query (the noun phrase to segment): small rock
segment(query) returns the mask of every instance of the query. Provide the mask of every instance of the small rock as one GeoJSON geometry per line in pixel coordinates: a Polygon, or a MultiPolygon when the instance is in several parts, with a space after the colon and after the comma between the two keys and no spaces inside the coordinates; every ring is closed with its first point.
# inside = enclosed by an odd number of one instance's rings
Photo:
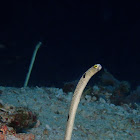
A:
{"type": "Polygon", "coordinates": [[[48,130],[46,129],[44,129],[43,134],[48,136],[49,134],[48,130]]]}

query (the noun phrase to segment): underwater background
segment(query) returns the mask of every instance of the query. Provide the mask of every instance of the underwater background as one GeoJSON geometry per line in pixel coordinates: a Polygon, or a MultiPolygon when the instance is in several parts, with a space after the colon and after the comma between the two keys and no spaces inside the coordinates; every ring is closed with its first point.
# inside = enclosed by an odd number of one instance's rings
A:
{"type": "Polygon", "coordinates": [[[121,80],[126,80],[130,81],[132,85],[136,86],[140,83],[139,74],[140,69],[139,64],[139,49],[140,41],[139,43],[140,21],[139,10],[140,2],[136,1],[131,2],[129,1],[115,1],[103,0],[94,2],[88,1],[64,1],[60,2],[53,0],[49,1],[27,1],[21,2],[14,0],[16,1],[1,2],[0,7],[0,15],[1,19],[0,26],[0,66],[1,64],[0,73],[0,81],[1,85],[10,86],[22,86],[27,72],[35,45],[40,41],[43,43],[38,52],[33,70],[31,76],[29,84],[30,86],[43,85],[45,86],[54,84],[55,85],[62,86],[64,81],[71,81],[77,79],[87,69],[96,63],[100,63],[103,67],[107,69],[116,77],[121,80]]]}
{"type": "MultiPolygon", "coordinates": [[[[13,116],[18,112],[22,112],[19,118],[23,119],[21,115],[30,115],[28,126],[20,124],[18,128],[14,126],[17,122],[8,123],[3,120],[0,120],[13,128],[15,133],[30,133],[34,134],[38,133],[38,139],[58,140],[63,138],[68,111],[72,95],[79,80],[83,73],[95,64],[102,64],[102,70],[93,77],[89,82],[82,96],[79,113],[81,112],[83,118],[79,118],[77,122],[77,126],[73,130],[81,130],[73,135],[73,140],[78,140],[107,139],[130,139],[135,140],[139,139],[140,129],[140,51],[139,47],[140,45],[140,1],[131,1],[121,0],[113,1],[109,0],[91,1],[75,0],[67,1],[58,1],[54,0],[38,1],[34,0],[22,1],[15,0],[6,2],[7,1],[0,2],[0,90],[0,115],[7,119],[8,114],[1,113],[10,110],[13,104],[13,116]],[[35,60],[27,87],[23,87],[33,53],[38,42],[42,43],[37,52],[35,60]],[[113,121],[117,120],[121,123],[108,125],[113,117],[117,117],[113,121]],[[25,127],[30,127],[37,122],[37,126],[27,132],[25,127]],[[83,125],[87,128],[82,128],[78,124],[85,123],[84,118],[91,121],[83,125]],[[96,119],[97,126],[89,125],[93,123],[96,119]],[[102,127],[105,129],[100,137],[102,127]],[[45,110],[46,103],[50,107],[45,110]],[[97,135],[93,132],[98,128],[97,135]],[[102,120],[106,120],[104,126],[100,125],[105,122],[102,120]],[[113,128],[113,132],[107,131],[113,128]],[[99,114],[94,113],[99,110],[99,114]],[[126,123],[130,126],[125,126],[126,123]],[[88,131],[92,129],[92,132],[88,131]],[[22,109],[19,108],[21,105],[22,109]],[[32,113],[32,111],[37,113],[32,113]]],[[[0,131],[3,132],[1,126],[0,131]]]]}

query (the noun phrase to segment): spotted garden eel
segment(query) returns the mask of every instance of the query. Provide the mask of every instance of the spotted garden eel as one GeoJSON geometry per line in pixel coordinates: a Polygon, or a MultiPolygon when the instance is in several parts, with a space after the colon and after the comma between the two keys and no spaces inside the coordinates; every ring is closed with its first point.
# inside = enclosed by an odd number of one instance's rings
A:
{"type": "Polygon", "coordinates": [[[67,122],[66,130],[64,140],[71,140],[71,139],[73,128],[75,117],[79,102],[80,102],[80,99],[84,89],[85,89],[86,86],[91,77],[97,73],[97,72],[101,70],[102,66],[100,64],[96,64],[93,66],[85,72],[79,81],[79,83],[78,83],[72,98],[71,105],[69,111],[67,122]]]}

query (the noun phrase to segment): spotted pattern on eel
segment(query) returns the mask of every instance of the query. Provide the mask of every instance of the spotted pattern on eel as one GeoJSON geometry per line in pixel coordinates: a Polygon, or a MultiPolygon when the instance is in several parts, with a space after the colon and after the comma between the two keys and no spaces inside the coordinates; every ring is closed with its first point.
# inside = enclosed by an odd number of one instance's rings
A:
{"type": "Polygon", "coordinates": [[[85,89],[86,86],[91,77],[97,73],[97,72],[101,70],[102,66],[100,64],[96,64],[93,66],[85,72],[79,81],[77,85],[74,93],[72,98],[71,105],[69,111],[67,122],[66,130],[64,140],[71,140],[71,139],[73,128],[75,117],[79,102],[80,102],[80,99],[84,89],[85,89]]]}

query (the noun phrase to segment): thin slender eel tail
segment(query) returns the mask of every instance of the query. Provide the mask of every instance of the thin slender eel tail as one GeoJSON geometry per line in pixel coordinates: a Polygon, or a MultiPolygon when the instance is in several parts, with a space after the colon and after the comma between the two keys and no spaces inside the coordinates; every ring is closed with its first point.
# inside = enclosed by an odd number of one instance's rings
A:
{"type": "Polygon", "coordinates": [[[79,81],[76,88],[72,98],[71,105],[69,111],[67,122],[66,130],[64,140],[71,140],[71,139],[73,128],[75,117],[79,102],[80,102],[80,99],[84,89],[85,89],[86,86],[91,77],[97,73],[97,72],[101,70],[102,66],[100,64],[96,64],[93,66],[85,72],[79,81]]]}

